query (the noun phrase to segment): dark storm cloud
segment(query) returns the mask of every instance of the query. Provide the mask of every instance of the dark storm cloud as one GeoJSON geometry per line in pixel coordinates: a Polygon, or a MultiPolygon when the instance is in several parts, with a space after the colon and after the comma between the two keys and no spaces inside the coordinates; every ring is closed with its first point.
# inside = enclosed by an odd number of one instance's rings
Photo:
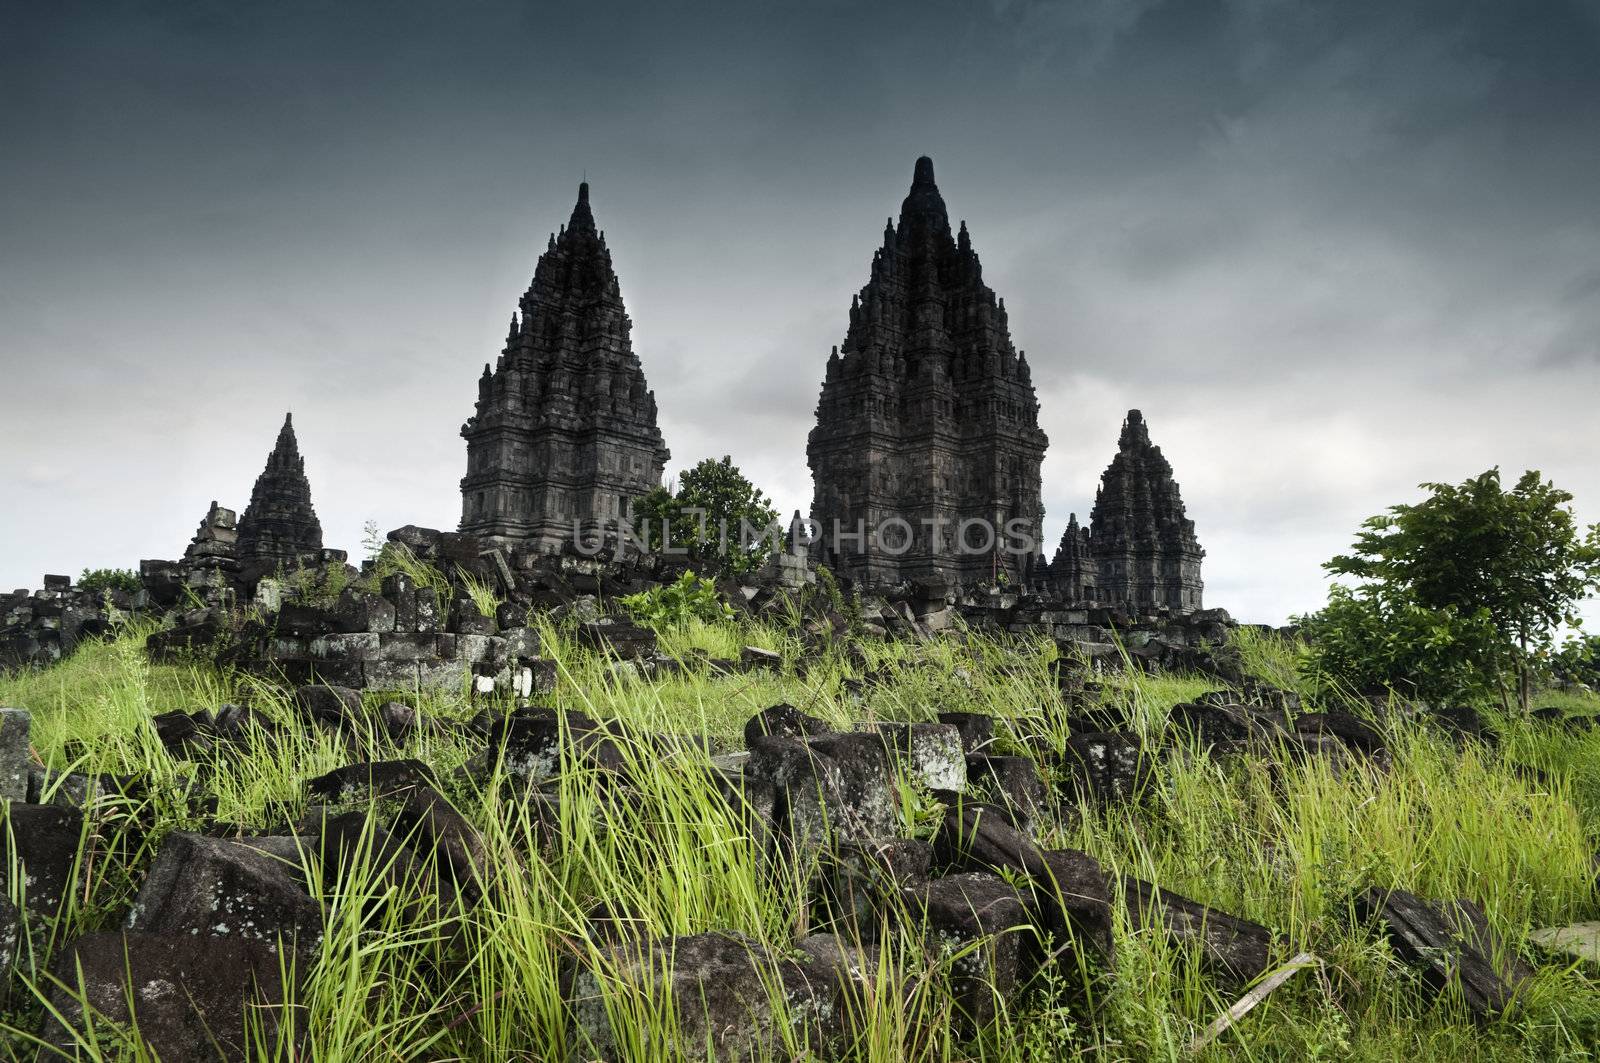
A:
{"type": "Polygon", "coordinates": [[[362,522],[453,524],[464,448],[456,434],[547,233],[567,217],[577,179],[588,173],[677,468],[729,452],[789,509],[810,500],[803,450],[825,356],[919,153],[932,154],[952,215],[965,219],[1034,370],[1052,446],[1046,462],[1047,531],[1086,511],[1125,409],[1139,405],[1175,466],[1208,552],[1208,598],[1251,618],[1278,619],[1321,599],[1319,561],[1345,545],[1357,521],[1431,479],[1460,478],[1493,464],[1540,468],[1577,492],[1584,517],[1600,518],[1593,398],[1600,378],[1600,4],[1247,0],[1089,0],[891,3],[734,4],[57,4],[18,6],[0,34],[0,358],[9,402],[0,426],[0,583],[36,583],[40,572],[177,554],[211,497],[242,507],[284,409],[292,406],[329,541],[355,548],[362,522]]]}

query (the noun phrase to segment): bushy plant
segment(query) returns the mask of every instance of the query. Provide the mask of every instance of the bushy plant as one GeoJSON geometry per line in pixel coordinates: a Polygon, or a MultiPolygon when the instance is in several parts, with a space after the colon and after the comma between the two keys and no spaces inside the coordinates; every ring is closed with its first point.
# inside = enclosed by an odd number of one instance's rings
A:
{"type": "Polygon", "coordinates": [[[707,458],[682,474],[675,494],[660,486],[635,501],[632,509],[636,535],[651,549],[670,549],[682,551],[703,569],[711,567],[737,574],[749,572],[766,562],[775,549],[768,531],[778,517],[769,499],[724,456],[720,461],[707,458]]]}
{"type": "Polygon", "coordinates": [[[1494,690],[1509,708],[1508,680],[1515,680],[1519,704],[1527,711],[1535,671],[1548,656],[1558,628],[1580,624],[1574,607],[1600,584],[1600,525],[1581,529],[1568,505],[1573,497],[1530,470],[1509,490],[1503,489],[1497,467],[1458,484],[1424,483],[1429,496],[1420,503],[1396,506],[1365,521],[1351,552],[1325,564],[1327,571],[1361,580],[1354,588],[1334,587],[1327,608],[1303,621],[1314,648],[1308,664],[1313,671],[1364,687],[1375,683],[1427,697],[1480,696],[1494,690]]]}
{"type": "Polygon", "coordinates": [[[733,615],[731,607],[718,594],[714,582],[702,578],[687,570],[672,584],[664,584],[618,600],[636,622],[655,628],[670,628],[695,620],[710,622],[728,619],[733,615]]]}
{"type": "Polygon", "coordinates": [[[97,568],[93,569],[84,568],[77,582],[80,589],[91,592],[118,591],[129,593],[135,593],[141,589],[141,583],[137,572],[129,569],[97,568]]]}

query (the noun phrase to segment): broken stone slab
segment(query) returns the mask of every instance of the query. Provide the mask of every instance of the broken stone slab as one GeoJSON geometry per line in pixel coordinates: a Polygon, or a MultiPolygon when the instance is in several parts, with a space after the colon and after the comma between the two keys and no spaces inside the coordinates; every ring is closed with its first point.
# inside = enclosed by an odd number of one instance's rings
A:
{"type": "Polygon", "coordinates": [[[732,933],[711,932],[687,937],[621,943],[599,952],[598,967],[587,965],[574,978],[570,998],[575,1022],[570,1052],[576,1058],[620,1059],[621,1046],[637,1040],[641,1031],[631,1030],[619,1038],[606,1005],[607,993],[671,1002],[674,1030],[648,1030],[649,1043],[659,1058],[713,1059],[741,1063],[778,1058],[794,1058],[789,1046],[805,1046],[817,1052],[839,1035],[842,1016],[831,970],[819,970],[810,962],[780,958],[754,940],[732,933]],[[774,1012],[773,993],[782,998],[782,1008],[774,1012]]]}
{"type": "Polygon", "coordinates": [[[968,790],[987,797],[1005,809],[1014,826],[1025,833],[1032,833],[1048,811],[1048,795],[1036,763],[1028,757],[975,754],[966,757],[968,790]]]}
{"type": "Polygon", "coordinates": [[[1136,929],[1159,926],[1175,944],[1195,945],[1200,948],[1203,965],[1214,977],[1231,985],[1246,985],[1266,971],[1271,959],[1272,933],[1265,927],[1204,905],[1176,893],[1134,878],[1124,878],[1123,895],[1132,926],[1136,929]]]}
{"type": "Polygon", "coordinates": [[[962,790],[966,784],[966,753],[959,730],[953,725],[938,723],[906,723],[886,722],[877,724],[875,729],[882,735],[891,755],[921,784],[931,789],[962,790]]]}
{"type": "Polygon", "coordinates": [[[311,684],[298,687],[295,691],[295,702],[302,715],[314,722],[337,725],[360,715],[362,711],[361,691],[348,687],[325,684],[311,684]]]}
{"type": "Polygon", "coordinates": [[[1248,749],[1269,750],[1289,739],[1286,717],[1282,711],[1248,705],[1192,702],[1175,705],[1168,715],[1168,728],[1178,734],[1191,736],[1203,747],[1208,747],[1224,753],[1248,749]]]}
{"type": "Polygon", "coordinates": [[[29,773],[33,763],[30,744],[30,714],[24,710],[13,708],[0,708],[0,800],[23,802],[28,797],[29,773]]]}
{"type": "Polygon", "coordinates": [[[772,782],[777,792],[775,818],[788,841],[799,851],[829,841],[858,841],[894,835],[898,822],[897,792],[883,740],[874,733],[827,735],[802,741],[763,734],[752,741],[745,774],[772,782]]]}
{"type": "Polygon", "coordinates": [[[782,671],[783,659],[782,654],[753,646],[745,646],[740,649],[739,664],[743,671],[765,670],[776,673],[782,671]]]}
{"type": "Polygon", "coordinates": [[[1033,937],[1033,923],[1026,904],[1018,891],[998,876],[985,873],[965,873],[933,879],[901,891],[907,916],[918,922],[908,929],[921,932],[932,955],[951,961],[950,978],[955,1005],[963,1018],[975,1029],[991,1023],[997,1012],[996,999],[1008,997],[1023,979],[1024,936],[1033,937]]]}
{"type": "Polygon", "coordinates": [[[157,934],[186,934],[259,942],[274,951],[282,944],[307,954],[316,948],[322,937],[321,907],[305,890],[296,867],[268,851],[285,852],[281,848],[216,839],[181,831],[167,834],[127,919],[127,929],[157,934]]]}
{"type": "Polygon", "coordinates": [[[1420,973],[1425,984],[1437,997],[1456,996],[1479,1018],[1495,1018],[1509,1010],[1532,971],[1495,935],[1480,907],[1466,899],[1439,903],[1402,890],[1370,887],[1352,899],[1352,911],[1358,921],[1381,923],[1397,956],[1420,973]]]}
{"type": "Polygon", "coordinates": [[[576,633],[576,642],[595,650],[609,651],[624,659],[630,659],[648,655],[657,649],[657,639],[653,631],[627,622],[611,619],[603,619],[595,621],[579,623],[576,633]]]}
{"type": "Polygon", "coordinates": [[[836,729],[825,720],[805,713],[787,703],[779,703],[757,713],[744,725],[743,734],[747,747],[755,738],[766,735],[795,739],[821,736],[835,733],[836,729]]]}
{"type": "Polygon", "coordinates": [[[968,755],[984,751],[994,741],[994,717],[988,714],[969,712],[942,712],[937,715],[938,722],[954,726],[959,733],[964,750],[968,755]]]}
{"type": "Polygon", "coordinates": [[[335,802],[363,798],[368,799],[392,796],[404,793],[415,787],[436,785],[437,781],[429,765],[414,759],[366,762],[343,766],[308,781],[307,787],[312,796],[335,802]]]}
{"type": "Polygon", "coordinates": [[[1074,733],[1067,740],[1064,752],[1059,761],[1061,787],[1069,797],[1083,804],[1100,805],[1140,799],[1155,777],[1153,767],[1137,736],[1117,733],[1074,733]]]}
{"type": "Polygon", "coordinates": [[[0,896],[17,896],[19,891],[9,877],[13,867],[20,868],[25,909],[32,917],[49,918],[55,916],[68,892],[72,889],[78,866],[79,851],[85,840],[85,817],[79,810],[51,805],[33,805],[12,802],[0,805],[0,896]]]}
{"type": "Polygon", "coordinates": [[[252,1058],[250,1027],[265,1033],[267,1047],[278,1047],[279,1022],[286,996],[280,957],[257,940],[216,938],[177,933],[107,932],[81,936],[55,960],[51,970],[55,980],[40,1039],[73,1057],[85,1032],[85,1010],[124,1027],[136,1020],[142,1045],[156,1057],[174,1063],[224,1060],[231,1063],[252,1058]]]}
{"type": "Polygon", "coordinates": [[[202,710],[191,714],[175,710],[150,717],[151,724],[169,755],[181,759],[202,756],[214,750],[216,746],[213,720],[209,712],[202,710]]]}
{"type": "Polygon", "coordinates": [[[1529,932],[1529,941],[1547,952],[1565,955],[1600,966],[1600,922],[1585,922],[1558,927],[1537,928],[1529,932]]]}
{"type": "Polygon", "coordinates": [[[819,871],[818,890],[824,917],[852,940],[875,940],[903,890],[926,880],[933,860],[933,848],[930,843],[917,839],[884,838],[867,841],[843,843],[824,853],[819,871]]]}
{"type": "Polygon", "coordinates": [[[430,787],[418,787],[408,791],[405,803],[396,819],[396,829],[413,847],[425,864],[430,864],[465,897],[474,900],[481,897],[493,877],[486,844],[481,834],[442,794],[430,787]]]}

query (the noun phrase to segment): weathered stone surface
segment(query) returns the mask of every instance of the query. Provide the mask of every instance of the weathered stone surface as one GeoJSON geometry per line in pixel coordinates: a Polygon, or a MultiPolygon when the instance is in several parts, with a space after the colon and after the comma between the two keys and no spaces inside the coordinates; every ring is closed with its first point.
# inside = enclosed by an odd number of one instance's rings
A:
{"type": "Polygon", "coordinates": [[[870,280],[852,304],[845,342],[829,358],[806,455],[816,484],[810,514],[820,524],[819,556],[831,570],[872,589],[914,579],[967,586],[992,580],[997,566],[1020,584],[1026,562],[988,542],[973,521],[1001,536],[1009,532],[993,528],[996,498],[1006,498],[1009,512],[1036,544],[1042,542],[1041,463],[1047,440],[1038,423],[1038,406],[1027,361],[1011,342],[1006,309],[987,285],[964,226],[954,235],[928,158],[917,159],[911,188],[873,261],[870,280]],[[902,531],[884,519],[891,515],[905,523],[906,544],[890,539],[902,531]],[[844,539],[859,532],[864,542],[844,539]]]}
{"type": "Polygon", "coordinates": [[[920,928],[926,935],[930,949],[943,956],[963,955],[953,963],[951,975],[952,989],[957,1007],[968,1022],[980,1028],[996,1016],[996,998],[1009,996],[1023,976],[1024,934],[1032,936],[1032,921],[1022,897],[1000,877],[983,873],[965,873],[931,880],[903,891],[903,898],[912,919],[922,918],[920,928]]]}
{"type": "Polygon", "coordinates": [[[966,784],[966,754],[960,732],[954,725],[923,723],[918,724],[896,723],[881,723],[876,726],[891,753],[912,777],[931,789],[961,790],[966,784]]]}
{"type": "Polygon", "coordinates": [[[274,1046],[285,995],[279,957],[259,941],[137,932],[91,934],[78,939],[56,959],[51,973],[73,991],[50,990],[51,1011],[41,1032],[42,1039],[73,1056],[78,1042],[71,1031],[82,1030],[85,1019],[80,989],[91,1011],[123,1026],[136,1018],[142,1043],[165,1063],[213,1063],[254,1058],[249,1049],[246,1015],[274,1046]]]}
{"type": "Polygon", "coordinates": [[[1060,762],[1063,786],[1072,798],[1082,803],[1101,804],[1138,799],[1154,779],[1153,766],[1145,754],[1137,736],[1111,733],[1083,733],[1070,735],[1060,762]]]}
{"type": "Polygon", "coordinates": [[[460,893],[470,898],[479,897],[492,879],[492,872],[484,839],[473,825],[438,792],[430,787],[417,787],[409,791],[404,805],[396,821],[396,829],[428,860],[460,893]]]}
{"type": "Polygon", "coordinates": [[[23,927],[21,911],[0,891],[0,985],[8,981],[12,968],[21,953],[23,927]]]}
{"type": "Polygon", "coordinates": [[[484,368],[474,413],[461,429],[469,453],[463,481],[461,530],[497,543],[521,543],[546,554],[573,547],[576,531],[606,519],[614,526],[630,501],[658,485],[669,454],[657,425],[656,403],[631,342],[629,322],[604,237],[597,229],[584,182],[567,227],[551,240],[518,307],[497,365],[484,368]]]}
{"type": "Polygon", "coordinates": [[[362,710],[361,696],[358,690],[346,687],[327,684],[312,684],[298,687],[295,692],[295,701],[301,713],[311,721],[337,725],[358,716],[362,710]]]}
{"type": "Polygon", "coordinates": [[[1034,761],[1026,757],[976,754],[967,757],[967,773],[969,788],[988,797],[1006,809],[1015,827],[1026,833],[1031,832],[1048,810],[1048,798],[1045,786],[1034,761]]]}
{"type": "Polygon", "coordinates": [[[127,920],[127,929],[160,934],[189,934],[261,942],[274,951],[280,944],[307,952],[315,949],[322,936],[321,908],[300,883],[296,868],[264,850],[273,847],[263,844],[250,845],[183,832],[172,832],[164,840],[127,920]]]}
{"type": "Polygon", "coordinates": [[[785,703],[780,703],[764,709],[745,723],[743,734],[747,747],[759,736],[769,735],[786,738],[798,739],[835,733],[835,728],[825,720],[804,713],[792,705],[785,703]]]}
{"type": "Polygon", "coordinates": [[[12,802],[0,807],[8,821],[0,825],[0,853],[0,895],[14,895],[18,892],[10,877],[10,868],[20,865],[25,895],[24,905],[30,916],[48,918],[55,915],[64,897],[73,884],[73,874],[84,832],[84,817],[81,811],[49,805],[31,805],[12,802]]]}
{"type": "Polygon", "coordinates": [[[1070,936],[1091,946],[1107,965],[1114,961],[1112,933],[1113,919],[1111,907],[1112,893],[1108,877],[1098,860],[1086,853],[1075,850],[1062,849],[1044,851],[1045,873],[1034,877],[1035,904],[1043,928],[1060,939],[1070,936]]]}
{"type": "Polygon", "coordinates": [[[1493,932],[1480,908],[1471,901],[1435,902],[1404,891],[1371,887],[1356,896],[1351,906],[1357,920],[1381,922],[1397,955],[1420,972],[1425,983],[1435,994],[1457,996],[1477,1016],[1490,1019],[1509,1011],[1530,972],[1493,932]]]}
{"type": "Polygon", "coordinates": [[[577,642],[590,648],[607,650],[624,659],[634,659],[653,653],[657,646],[656,634],[648,629],[627,622],[609,619],[579,624],[576,634],[577,642]]]}
{"type": "Polygon", "coordinates": [[[841,1017],[833,969],[817,969],[812,963],[776,958],[755,941],[730,933],[709,933],[659,941],[622,943],[602,955],[603,976],[586,967],[575,980],[571,996],[576,1028],[571,1051],[575,1058],[617,1059],[618,1044],[638,1041],[638,1030],[619,1037],[610,1024],[602,984],[620,982],[625,989],[673,1001],[677,1041],[673,1044],[662,1043],[667,1031],[651,1031],[653,1046],[661,1058],[712,1059],[740,1063],[791,1057],[786,1046],[792,1041],[819,1049],[839,1033],[841,1017]],[[781,993],[793,1030],[781,1030],[771,1004],[772,989],[781,993]]]}
{"type": "Polygon", "coordinates": [[[822,859],[819,887],[823,910],[827,918],[852,940],[872,940],[877,938],[884,920],[893,915],[902,890],[921,882],[927,878],[933,860],[933,848],[928,842],[916,839],[885,838],[866,841],[841,843],[827,852],[822,859]]]}
{"type": "Polygon", "coordinates": [[[1286,742],[1289,737],[1286,715],[1281,711],[1249,705],[1193,702],[1176,705],[1169,713],[1168,726],[1179,734],[1191,736],[1203,747],[1209,747],[1221,752],[1231,752],[1246,748],[1271,749],[1286,742]]]}
{"type": "Polygon", "coordinates": [[[25,801],[28,795],[29,771],[32,764],[29,741],[31,716],[24,710],[12,708],[0,708],[0,800],[25,801]]]}
{"type": "Polygon", "coordinates": [[[1160,926],[1174,942],[1196,945],[1202,950],[1203,963],[1211,974],[1231,984],[1241,985],[1251,982],[1265,972],[1270,963],[1272,934],[1265,927],[1230,915],[1149,883],[1131,877],[1123,879],[1124,899],[1132,925],[1138,930],[1146,926],[1160,926]]]}
{"type": "Polygon", "coordinates": [[[338,801],[389,796],[403,793],[415,787],[437,785],[432,769],[418,759],[405,760],[367,762],[343,766],[308,781],[307,786],[312,795],[327,801],[338,801]]]}
{"type": "Polygon", "coordinates": [[[875,734],[829,735],[803,741],[762,734],[752,744],[745,774],[771,781],[777,790],[775,818],[791,844],[802,850],[831,838],[843,841],[864,841],[893,834],[897,821],[894,784],[883,743],[875,734]]]}
{"type": "Polygon", "coordinates": [[[947,724],[955,727],[960,735],[964,750],[969,754],[983,752],[994,739],[994,718],[989,714],[964,712],[940,712],[937,718],[940,723],[947,724]]]}
{"type": "Polygon", "coordinates": [[[294,433],[291,415],[286,418],[265,469],[255,483],[249,503],[239,521],[236,550],[239,561],[269,569],[277,564],[292,567],[300,561],[316,561],[322,548],[322,532],[311,503],[310,490],[294,433]]]}

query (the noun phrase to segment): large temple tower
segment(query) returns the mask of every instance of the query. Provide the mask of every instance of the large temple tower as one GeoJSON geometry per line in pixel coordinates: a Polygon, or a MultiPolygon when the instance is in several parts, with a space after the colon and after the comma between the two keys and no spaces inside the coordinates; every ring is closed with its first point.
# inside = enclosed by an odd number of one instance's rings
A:
{"type": "Polygon", "coordinates": [[[603,234],[597,230],[584,182],[568,224],[550,239],[512,321],[505,347],[493,369],[485,365],[474,415],[461,428],[468,445],[468,470],[461,482],[463,502],[460,530],[511,544],[527,544],[552,553],[574,537],[575,524],[587,529],[599,520],[611,525],[625,517],[631,500],[659,484],[669,454],[658,427],[656,403],[631,344],[631,326],[603,234]]]}
{"type": "Polygon", "coordinates": [[[983,283],[981,266],[964,224],[953,234],[929,158],[917,159],[911,189],[873,258],[870,280],[852,302],[845,342],[830,355],[806,455],[815,480],[812,515],[820,525],[824,561],[866,586],[883,587],[909,579],[940,580],[968,585],[1003,575],[1019,582],[1030,567],[1028,558],[1007,553],[999,539],[1008,525],[1038,544],[1042,535],[1041,462],[1048,440],[1038,425],[1038,407],[1026,358],[1012,346],[1004,303],[983,283]],[[865,530],[865,543],[848,538],[865,530]]]}

